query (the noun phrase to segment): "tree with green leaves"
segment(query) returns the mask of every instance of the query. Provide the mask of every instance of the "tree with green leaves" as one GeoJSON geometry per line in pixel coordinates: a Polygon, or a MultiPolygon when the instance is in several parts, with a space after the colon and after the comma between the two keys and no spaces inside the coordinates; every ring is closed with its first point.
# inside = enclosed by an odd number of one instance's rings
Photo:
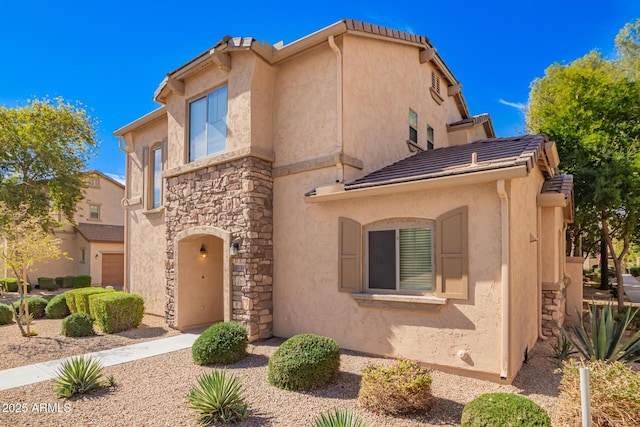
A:
{"type": "Polygon", "coordinates": [[[8,209],[18,212],[23,205],[28,206],[28,215],[40,218],[43,229],[50,229],[56,224],[50,214],[52,206],[72,222],[78,200],[82,200],[86,179],[85,170],[90,155],[97,150],[96,121],[79,105],[72,105],[61,98],[53,99],[33,100],[26,106],[15,108],[0,107],[0,197],[0,201],[4,201],[8,209]]]}
{"type": "Polygon", "coordinates": [[[21,331],[24,336],[31,336],[28,305],[26,298],[27,292],[27,270],[38,262],[58,258],[62,255],[59,248],[60,240],[51,233],[42,229],[39,218],[29,215],[29,208],[24,204],[17,210],[8,209],[4,202],[0,202],[0,237],[4,242],[0,254],[0,258],[19,280],[22,285],[18,287],[20,295],[19,313],[16,320],[21,331]],[[22,328],[21,320],[24,314],[26,321],[26,332],[22,328]]]}
{"type": "Polygon", "coordinates": [[[640,20],[623,28],[617,39],[626,43],[618,46],[619,59],[607,60],[600,53],[593,51],[569,64],[554,64],[547,68],[544,77],[535,80],[532,84],[526,120],[530,131],[544,133],[557,142],[562,172],[573,174],[576,212],[576,219],[572,234],[577,240],[586,233],[592,241],[595,229],[599,231],[611,254],[616,268],[619,310],[624,306],[622,270],[622,261],[631,243],[639,234],[638,222],[640,213],[640,81],[632,71],[640,59],[628,56],[638,48],[637,31],[640,20]],[[613,244],[614,238],[622,242],[622,248],[616,252],[613,244]]]}

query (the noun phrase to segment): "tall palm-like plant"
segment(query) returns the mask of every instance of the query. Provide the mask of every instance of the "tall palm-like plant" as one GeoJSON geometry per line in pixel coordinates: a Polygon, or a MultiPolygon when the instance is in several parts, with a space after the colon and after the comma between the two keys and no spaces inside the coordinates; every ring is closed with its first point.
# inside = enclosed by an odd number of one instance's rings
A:
{"type": "Polygon", "coordinates": [[[563,328],[559,328],[561,334],[567,338],[581,354],[585,358],[591,360],[603,360],[608,362],[619,361],[625,363],[630,363],[640,360],[640,330],[625,341],[625,333],[628,326],[640,310],[640,308],[626,307],[619,322],[615,320],[613,307],[611,302],[601,308],[592,303],[588,308],[588,324],[589,328],[577,309],[576,310],[580,322],[578,326],[572,325],[570,330],[574,333],[571,334],[563,328]]]}

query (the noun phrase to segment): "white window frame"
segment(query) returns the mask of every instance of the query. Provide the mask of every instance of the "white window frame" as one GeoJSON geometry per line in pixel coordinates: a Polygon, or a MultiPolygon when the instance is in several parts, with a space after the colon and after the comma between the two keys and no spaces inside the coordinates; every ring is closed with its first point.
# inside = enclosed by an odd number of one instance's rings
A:
{"type": "Polygon", "coordinates": [[[187,151],[186,155],[187,161],[190,163],[209,156],[225,152],[228,138],[227,126],[228,118],[228,86],[226,83],[208,92],[189,100],[187,107],[188,116],[187,121],[187,134],[186,139],[187,143],[186,145],[187,151]],[[222,90],[226,90],[226,98],[225,102],[226,106],[226,112],[224,120],[225,130],[225,145],[222,150],[211,152],[208,151],[208,138],[206,133],[208,132],[209,98],[210,95],[222,90]],[[192,105],[197,102],[202,100],[206,100],[205,119],[205,154],[197,157],[192,152],[191,134],[192,132],[191,126],[192,114],[192,105]]]}
{"type": "Polygon", "coordinates": [[[364,285],[365,292],[372,293],[398,294],[419,295],[431,295],[435,294],[436,282],[435,241],[435,221],[428,219],[397,219],[377,222],[364,227],[363,269],[364,277],[364,285]],[[396,275],[395,280],[395,289],[370,288],[369,283],[369,233],[377,231],[395,231],[396,242],[399,242],[399,230],[413,228],[431,228],[431,289],[415,290],[400,289],[400,244],[395,245],[395,270],[396,275]]]}
{"type": "Polygon", "coordinates": [[[163,151],[163,143],[158,142],[149,149],[148,172],[148,180],[149,184],[147,208],[149,210],[158,209],[162,207],[163,203],[163,182],[162,177],[164,152],[163,151]],[[159,150],[160,156],[159,162],[160,170],[159,195],[158,200],[156,200],[155,193],[156,188],[155,175],[155,169],[159,159],[156,159],[155,155],[159,150]]]}

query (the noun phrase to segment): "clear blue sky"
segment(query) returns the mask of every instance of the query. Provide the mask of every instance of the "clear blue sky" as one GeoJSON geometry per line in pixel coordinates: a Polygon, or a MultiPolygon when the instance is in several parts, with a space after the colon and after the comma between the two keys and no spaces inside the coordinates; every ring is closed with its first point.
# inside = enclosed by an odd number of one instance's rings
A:
{"type": "Polygon", "coordinates": [[[612,57],[614,36],[624,24],[640,17],[640,0],[559,0],[441,1],[425,0],[417,2],[371,1],[230,2],[208,1],[77,1],[10,0],[3,3],[0,13],[0,104],[11,107],[25,104],[31,97],[58,96],[84,103],[100,121],[100,155],[92,159],[89,166],[118,177],[124,177],[124,156],[112,131],[159,107],[152,99],[153,92],[166,74],[212,46],[224,35],[253,37],[273,44],[281,40],[288,43],[344,18],[351,18],[427,36],[461,83],[472,114],[491,113],[498,136],[514,135],[524,131],[522,107],[527,103],[530,81],[543,75],[545,68],[554,62],[570,62],[595,48],[612,57]]]}

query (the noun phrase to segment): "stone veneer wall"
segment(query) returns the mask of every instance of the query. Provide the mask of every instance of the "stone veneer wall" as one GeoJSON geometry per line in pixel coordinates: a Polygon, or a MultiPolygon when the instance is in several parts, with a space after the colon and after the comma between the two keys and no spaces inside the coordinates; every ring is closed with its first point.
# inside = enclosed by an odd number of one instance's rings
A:
{"type": "Polygon", "coordinates": [[[557,336],[559,333],[555,326],[555,324],[562,326],[565,320],[566,298],[566,283],[561,280],[558,284],[552,285],[543,284],[542,299],[543,297],[542,310],[542,333],[546,336],[557,336]]]}
{"type": "Polygon", "coordinates": [[[240,239],[238,255],[232,258],[232,319],[248,327],[250,341],[272,336],[272,327],[273,227],[273,181],[271,164],[253,157],[247,157],[186,173],[166,180],[166,236],[167,240],[166,281],[167,304],[165,310],[165,316],[168,323],[175,326],[175,304],[176,286],[174,250],[174,238],[180,232],[194,226],[214,226],[232,233],[232,239],[240,239]]]}

